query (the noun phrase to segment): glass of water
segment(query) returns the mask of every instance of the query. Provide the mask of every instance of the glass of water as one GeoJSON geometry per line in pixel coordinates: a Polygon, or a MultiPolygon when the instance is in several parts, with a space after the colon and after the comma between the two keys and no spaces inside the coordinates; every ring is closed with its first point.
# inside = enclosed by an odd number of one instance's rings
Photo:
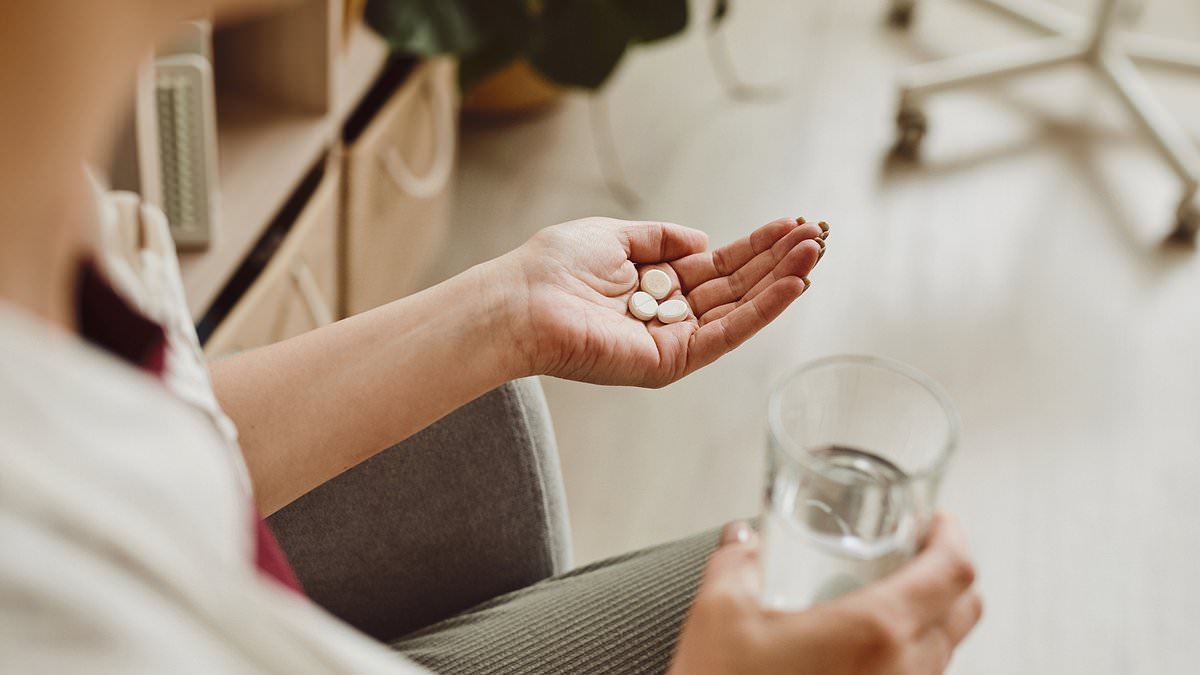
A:
{"type": "Polygon", "coordinates": [[[793,611],[841,595],[887,575],[916,554],[934,512],[937,490],[958,435],[958,419],[942,388],[921,372],[897,362],[866,356],[833,356],[809,363],[790,375],[774,389],[769,402],[769,474],[763,523],[764,605],[793,611]]]}

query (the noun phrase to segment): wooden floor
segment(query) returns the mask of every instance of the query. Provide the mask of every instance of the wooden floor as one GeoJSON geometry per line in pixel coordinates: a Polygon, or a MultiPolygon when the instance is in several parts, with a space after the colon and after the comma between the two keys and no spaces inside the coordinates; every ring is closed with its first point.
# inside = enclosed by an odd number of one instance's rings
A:
{"type": "MultiPolygon", "coordinates": [[[[762,476],[767,388],[791,367],[817,356],[843,352],[877,353],[915,364],[945,385],[960,409],[965,431],[942,500],[969,528],[987,604],[985,621],[958,656],[952,672],[979,674],[1168,674],[1200,671],[1200,255],[1161,247],[1180,186],[1140,137],[1116,100],[1084,71],[1069,69],[992,89],[947,93],[929,102],[930,137],[920,166],[888,165],[897,70],[910,63],[1037,36],[965,1],[927,1],[909,34],[883,27],[883,0],[737,2],[728,35],[735,61],[747,78],[783,88],[780,100],[738,103],[723,96],[708,66],[700,33],[630,58],[606,96],[625,169],[643,201],[626,212],[605,191],[593,152],[586,99],[573,99],[554,114],[512,126],[469,130],[463,140],[454,235],[438,277],[518,245],[540,226],[592,214],[672,220],[705,229],[718,244],[782,214],[826,218],[835,228],[810,292],[777,323],[725,360],[663,391],[645,391],[546,381],[563,460],[579,563],[675,537],[757,511],[762,476]]],[[[1141,25],[1156,33],[1200,39],[1200,5],[1191,0],[1151,0],[1141,25]]],[[[1151,79],[1193,134],[1200,138],[1200,75],[1162,72],[1151,79]]]]}

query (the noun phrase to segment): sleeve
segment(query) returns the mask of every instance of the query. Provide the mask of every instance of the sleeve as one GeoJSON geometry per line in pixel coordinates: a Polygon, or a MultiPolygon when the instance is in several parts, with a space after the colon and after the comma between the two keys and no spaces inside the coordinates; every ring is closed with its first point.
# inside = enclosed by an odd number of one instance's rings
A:
{"type": "Polygon", "coordinates": [[[211,589],[176,589],[166,575],[158,575],[144,562],[90,546],[60,529],[30,522],[0,510],[0,541],[4,542],[0,570],[0,671],[32,675],[70,673],[108,674],[161,673],[233,674],[250,673],[385,673],[412,674],[425,672],[390,650],[353,631],[288,590],[269,588],[266,580],[225,593],[211,589]],[[212,592],[212,602],[196,603],[194,592],[212,592]]]}
{"type": "MultiPolygon", "coordinates": [[[[147,430],[118,436],[85,408],[70,406],[71,393],[60,387],[42,393],[26,391],[25,399],[11,396],[0,386],[0,673],[85,673],[103,675],[154,673],[414,674],[424,671],[391,650],[342,623],[305,598],[260,573],[235,542],[243,510],[221,508],[238,493],[217,445],[201,441],[204,421],[175,402],[136,398],[144,403],[147,430]],[[53,403],[60,407],[57,427],[36,416],[51,400],[22,407],[22,401],[54,394],[53,403]]],[[[126,408],[129,404],[118,387],[109,394],[126,408]]],[[[0,367],[0,385],[7,383],[0,367]]]]}

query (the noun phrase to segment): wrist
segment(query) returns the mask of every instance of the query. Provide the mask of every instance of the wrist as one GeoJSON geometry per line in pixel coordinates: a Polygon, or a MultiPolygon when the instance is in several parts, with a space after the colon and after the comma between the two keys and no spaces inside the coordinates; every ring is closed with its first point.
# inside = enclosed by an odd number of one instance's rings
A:
{"type": "Polygon", "coordinates": [[[517,250],[473,267],[463,274],[469,281],[472,300],[470,313],[478,323],[479,348],[503,375],[506,381],[539,374],[534,362],[529,317],[527,288],[517,250]]]}

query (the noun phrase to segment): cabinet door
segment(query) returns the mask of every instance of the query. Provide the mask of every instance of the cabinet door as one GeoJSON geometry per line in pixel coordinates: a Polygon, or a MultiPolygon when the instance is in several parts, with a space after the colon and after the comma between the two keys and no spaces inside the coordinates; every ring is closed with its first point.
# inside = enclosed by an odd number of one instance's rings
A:
{"type": "Polygon", "coordinates": [[[449,224],[449,208],[455,161],[458,101],[455,62],[440,58],[419,64],[345,153],[344,268],[344,312],[349,316],[413,292],[441,245],[449,224]]]}
{"type": "Polygon", "coordinates": [[[286,339],[334,321],[338,297],[338,225],[340,174],[332,162],[327,173],[268,264],[214,332],[204,348],[208,355],[216,356],[238,352],[286,339]]]}

